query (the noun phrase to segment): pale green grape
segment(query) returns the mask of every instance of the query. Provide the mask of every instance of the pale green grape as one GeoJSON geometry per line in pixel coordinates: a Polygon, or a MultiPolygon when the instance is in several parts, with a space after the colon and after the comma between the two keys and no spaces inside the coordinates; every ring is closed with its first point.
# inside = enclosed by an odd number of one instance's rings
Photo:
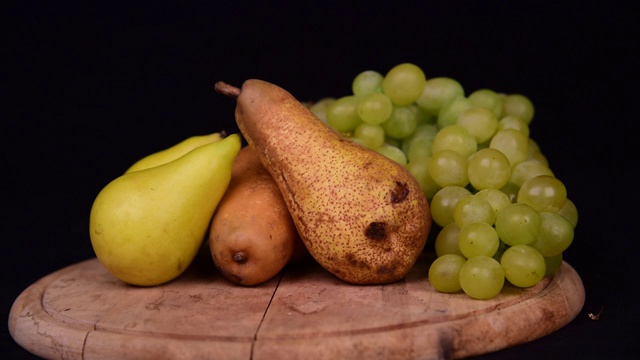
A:
{"type": "Polygon", "coordinates": [[[512,203],[515,203],[517,199],[517,195],[520,188],[518,185],[508,182],[499,190],[501,191],[507,195],[512,203]]]}
{"type": "Polygon", "coordinates": [[[499,262],[501,259],[502,255],[506,250],[508,247],[504,242],[500,240],[498,249],[494,255],[491,257],[493,258],[499,262]]]}
{"type": "Polygon", "coordinates": [[[453,98],[446,102],[442,105],[438,114],[437,120],[437,124],[440,129],[447,127],[456,123],[459,116],[465,111],[470,108],[474,106],[469,99],[462,95],[460,95],[453,98]]]}
{"type": "Polygon", "coordinates": [[[392,138],[388,136],[387,135],[385,131],[385,143],[392,146],[400,148],[401,146],[401,141],[397,139],[392,138]]]}
{"type": "Polygon", "coordinates": [[[559,209],[557,213],[569,221],[574,229],[576,228],[578,221],[579,216],[578,215],[578,210],[575,204],[568,197],[563,205],[560,209],[559,209]]]}
{"type": "Polygon", "coordinates": [[[388,96],[395,105],[410,105],[420,96],[424,88],[426,81],[425,75],[421,68],[411,63],[404,63],[395,66],[385,75],[382,84],[383,92],[388,96]]]}
{"type": "Polygon", "coordinates": [[[432,145],[432,152],[434,153],[444,150],[452,150],[457,152],[466,158],[477,151],[477,143],[475,139],[466,128],[460,125],[454,124],[440,129],[434,137],[432,145]]]}
{"type": "Polygon", "coordinates": [[[553,276],[560,268],[562,264],[563,260],[563,253],[553,256],[543,258],[545,259],[546,268],[545,275],[546,276],[553,276]]]}
{"type": "Polygon", "coordinates": [[[419,184],[427,199],[432,199],[434,195],[442,188],[434,181],[429,172],[428,167],[429,157],[424,157],[422,158],[416,158],[408,162],[406,166],[410,173],[415,177],[419,184]]]}
{"type": "Polygon", "coordinates": [[[460,114],[456,121],[456,124],[465,127],[468,131],[475,139],[477,144],[481,144],[490,140],[496,131],[498,124],[498,120],[492,111],[486,108],[474,106],[466,110],[460,114]]]}
{"type": "Polygon", "coordinates": [[[530,99],[524,95],[518,94],[511,94],[502,96],[502,116],[507,116],[511,115],[520,117],[528,124],[530,124],[534,116],[534,107],[530,99]]]}
{"type": "Polygon", "coordinates": [[[490,299],[498,295],[504,286],[505,276],[502,267],[498,261],[491,257],[485,256],[476,256],[467,260],[461,267],[459,272],[461,289],[470,297],[476,299],[490,299]]]}
{"type": "Polygon", "coordinates": [[[407,166],[407,160],[406,156],[402,150],[397,147],[390,145],[384,142],[382,145],[375,149],[375,151],[398,163],[403,166],[407,166]]]}
{"type": "Polygon", "coordinates": [[[540,212],[541,224],[538,236],[536,238],[530,245],[546,257],[554,256],[565,251],[572,243],[574,236],[574,229],[569,221],[557,213],[545,212],[540,212]]]}
{"type": "Polygon", "coordinates": [[[433,179],[439,186],[444,187],[454,185],[464,187],[469,183],[469,179],[467,171],[468,166],[468,162],[467,158],[452,150],[441,150],[443,151],[434,152],[429,160],[429,171],[433,179]]]}
{"type": "Polygon", "coordinates": [[[375,92],[382,92],[382,87],[383,75],[376,71],[372,70],[367,70],[360,73],[353,79],[352,84],[352,92],[355,96],[362,97],[375,92]]]}
{"type": "Polygon", "coordinates": [[[352,142],[356,143],[364,147],[367,147],[367,145],[364,140],[361,139],[356,137],[348,136],[349,137],[345,137],[352,142]]]}
{"type": "Polygon", "coordinates": [[[508,129],[512,129],[517,130],[523,133],[528,138],[530,134],[530,129],[528,124],[522,118],[513,115],[509,115],[502,118],[498,121],[497,126],[497,131],[508,129]]]}
{"type": "Polygon", "coordinates": [[[485,223],[492,226],[496,218],[496,214],[490,203],[486,200],[480,197],[476,197],[475,195],[468,195],[459,199],[454,209],[454,214],[453,214],[455,223],[461,228],[468,224],[479,222],[485,223]]]}
{"type": "Polygon", "coordinates": [[[560,180],[553,176],[545,175],[541,175],[530,178],[522,184],[517,196],[517,202],[527,204],[540,212],[544,211],[551,212],[557,212],[563,205],[567,197],[567,191],[565,186],[560,180]]]}
{"type": "Polygon", "coordinates": [[[437,116],[443,104],[456,97],[460,96],[464,96],[464,90],[461,84],[457,80],[447,77],[436,77],[427,80],[421,94],[415,101],[417,105],[428,113],[437,116]]]}
{"type": "Polygon", "coordinates": [[[460,228],[458,236],[459,246],[460,252],[467,258],[471,258],[477,256],[486,256],[493,257],[499,248],[500,242],[497,232],[491,225],[484,222],[477,222],[473,223],[467,223],[460,228]]]}
{"type": "MultiPolygon", "coordinates": [[[[413,142],[423,138],[429,138],[432,140],[438,132],[438,127],[434,124],[419,124],[414,131],[414,133],[407,137],[402,139],[402,143],[401,147],[404,152],[408,154],[409,153],[409,149],[413,142]]],[[[429,141],[429,149],[431,146],[432,141],[429,141]]],[[[431,154],[430,148],[428,153],[431,154]]]]}
{"type": "Polygon", "coordinates": [[[495,118],[500,118],[502,114],[503,109],[502,100],[502,95],[501,95],[490,89],[480,89],[475,91],[468,95],[469,100],[476,106],[482,107],[488,109],[494,114],[495,118]]]}
{"type": "Polygon", "coordinates": [[[501,190],[489,188],[481,190],[474,194],[475,197],[480,198],[486,200],[490,204],[493,209],[496,216],[500,210],[513,203],[512,202],[508,195],[501,190]]]}
{"type": "Polygon", "coordinates": [[[528,151],[528,153],[526,160],[534,160],[548,167],[549,167],[549,163],[546,157],[542,152],[538,151],[528,151]]]}
{"type": "Polygon", "coordinates": [[[431,137],[423,136],[414,139],[411,143],[406,153],[409,161],[420,158],[430,158],[432,155],[432,148],[433,138],[431,137]]]}
{"type": "Polygon", "coordinates": [[[439,190],[432,199],[430,205],[430,209],[433,221],[442,227],[454,222],[453,213],[456,205],[460,198],[471,193],[468,189],[460,186],[447,186],[439,190]]]}
{"type": "Polygon", "coordinates": [[[458,235],[460,231],[460,229],[456,223],[452,222],[447,225],[441,229],[438,233],[434,242],[435,252],[438,257],[442,256],[446,254],[454,254],[464,256],[460,250],[458,239],[458,235]]]}
{"type": "Polygon", "coordinates": [[[437,122],[437,114],[432,114],[421,108],[414,103],[415,104],[408,105],[415,111],[418,125],[423,124],[434,124],[434,126],[437,122]]]}
{"type": "Polygon", "coordinates": [[[533,286],[539,282],[546,275],[546,263],[544,257],[536,250],[530,246],[526,245],[515,245],[505,250],[501,257],[500,263],[504,271],[504,275],[509,282],[515,286],[524,288],[533,286]]]}
{"type": "Polygon", "coordinates": [[[416,111],[409,106],[394,106],[390,116],[382,125],[387,136],[396,139],[402,139],[412,135],[415,131],[417,126],[418,120],[416,111]]]}
{"type": "Polygon", "coordinates": [[[360,138],[365,144],[369,149],[375,149],[379,147],[384,143],[385,137],[384,129],[379,125],[375,125],[366,123],[362,123],[356,127],[353,134],[353,137],[360,138]]]}
{"type": "Polygon", "coordinates": [[[506,244],[510,246],[531,244],[536,240],[540,232],[542,220],[539,212],[530,206],[526,204],[515,203],[508,206],[498,212],[495,222],[495,228],[501,240],[506,244]]]}
{"type": "Polygon", "coordinates": [[[349,134],[362,122],[357,111],[359,98],[353,95],[349,95],[338,98],[329,105],[326,112],[326,117],[328,126],[343,134],[349,134]]]}
{"type": "Polygon", "coordinates": [[[324,123],[327,123],[327,112],[329,107],[335,100],[335,98],[330,97],[326,97],[317,101],[309,106],[309,110],[324,123]]]}
{"type": "Polygon", "coordinates": [[[511,171],[511,175],[508,182],[521,186],[528,180],[534,177],[542,175],[552,176],[553,178],[554,175],[550,168],[545,164],[537,160],[532,159],[528,160],[525,160],[515,165],[511,171]]]}
{"type": "Polygon", "coordinates": [[[460,291],[462,289],[460,283],[460,269],[466,261],[466,259],[459,255],[453,254],[446,254],[434,260],[434,261],[430,266],[428,273],[428,278],[431,285],[438,291],[446,293],[451,293],[460,291]]]}
{"type": "Polygon", "coordinates": [[[512,167],[525,160],[528,153],[528,138],[520,131],[513,129],[505,129],[495,133],[493,137],[490,141],[489,147],[499,150],[507,157],[512,167]]]}
{"type": "Polygon", "coordinates": [[[363,122],[374,125],[379,125],[386,121],[390,116],[393,110],[393,105],[388,96],[382,93],[373,92],[360,98],[358,105],[357,111],[360,118],[363,122]]]}
{"type": "Polygon", "coordinates": [[[480,190],[492,188],[499,189],[506,185],[510,178],[512,172],[510,163],[506,156],[499,150],[491,148],[484,148],[469,157],[468,164],[468,173],[469,181],[475,189],[480,190]]]}

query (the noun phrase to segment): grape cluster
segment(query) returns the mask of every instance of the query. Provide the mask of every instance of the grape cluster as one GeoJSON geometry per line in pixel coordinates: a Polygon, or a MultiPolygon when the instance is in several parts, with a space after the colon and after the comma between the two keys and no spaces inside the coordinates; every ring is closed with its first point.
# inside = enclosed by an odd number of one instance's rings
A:
{"type": "Polygon", "coordinates": [[[363,71],[354,77],[350,94],[339,98],[327,97],[309,105],[310,110],[329,126],[353,141],[382,154],[406,167],[416,178],[429,201],[436,234],[434,246],[437,257],[429,268],[428,280],[436,290],[447,293],[462,292],[475,299],[489,299],[499,294],[506,282],[518,287],[526,288],[555,273],[562,263],[562,254],[572,243],[578,219],[577,207],[568,197],[564,184],[555,176],[539,146],[530,136],[529,130],[534,114],[534,106],[529,98],[521,94],[504,94],[485,88],[466,93],[461,83],[450,77],[427,78],[420,67],[411,63],[402,63],[393,67],[385,74],[372,70],[363,71]]]}

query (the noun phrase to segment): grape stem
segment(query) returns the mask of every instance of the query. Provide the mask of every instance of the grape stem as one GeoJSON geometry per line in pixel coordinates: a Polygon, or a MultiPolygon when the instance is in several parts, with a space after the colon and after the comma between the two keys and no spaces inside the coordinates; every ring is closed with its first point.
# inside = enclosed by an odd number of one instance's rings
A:
{"type": "Polygon", "coordinates": [[[222,81],[217,81],[214,86],[214,90],[218,93],[225,95],[232,98],[236,99],[239,97],[241,90],[238,88],[226,83],[222,81]]]}

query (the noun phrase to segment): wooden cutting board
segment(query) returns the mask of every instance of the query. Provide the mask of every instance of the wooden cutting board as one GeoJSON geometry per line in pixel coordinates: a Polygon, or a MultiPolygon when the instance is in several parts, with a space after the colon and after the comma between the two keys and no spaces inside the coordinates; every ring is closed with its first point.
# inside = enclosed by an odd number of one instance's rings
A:
{"type": "Polygon", "coordinates": [[[534,340],[554,332],[575,318],[584,305],[585,295],[581,278],[565,261],[557,274],[528,289],[520,289],[507,284],[499,296],[489,300],[474,300],[462,293],[450,294],[439,293],[430,286],[426,275],[434,255],[423,255],[405,279],[392,285],[358,286],[344,283],[314,263],[285,269],[281,275],[260,286],[245,287],[229,282],[213,269],[212,263],[198,260],[179,278],[165,285],[145,288],[126,285],[107,272],[97,259],[91,259],[66,267],[39,280],[23,291],[15,301],[10,313],[9,330],[15,341],[33,354],[50,359],[266,359],[441,359],[462,358],[491,352],[534,340]]]}

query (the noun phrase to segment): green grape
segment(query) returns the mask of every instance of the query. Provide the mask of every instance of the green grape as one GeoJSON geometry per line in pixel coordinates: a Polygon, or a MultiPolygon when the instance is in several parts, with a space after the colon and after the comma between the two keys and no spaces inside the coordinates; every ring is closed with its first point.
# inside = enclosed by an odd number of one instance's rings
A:
{"type": "Polygon", "coordinates": [[[364,96],[359,101],[357,111],[360,118],[363,122],[374,125],[379,125],[386,121],[390,116],[393,110],[393,105],[388,96],[382,93],[378,93],[374,92],[364,96]]]}
{"type": "Polygon", "coordinates": [[[528,153],[528,138],[520,131],[513,129],[505,129],[495,133],[493,137],[490,141],[489,147],[499,150],[507,157],[512,167],[525,160],[528,153]]]}
{"type": "Polygon", "coordinates": [[[526,245],[517,245],[506,249],[502,255],[500,262],[504,271],[504,275],[509,282],[515,286],[523,288],[530,287],[537,284],[546,275],[546,265],[545,258],[536,250],[530,246],[526,245]]]}
{"type": "Polygon", "coordinates": [[[366,123],[362,123],[356,127],[353,134],[353,137],[360,138],[365,144],[369,149],[375,149],[381,146],[384,142],[385,136],[384,129],[379,125],[375,125],[366,123]]]}
{"type": "Polygon", "coordinates": [[[452,293],[460,291],[462,289],[460,283],[460,269],[466,261],[466,259],[459,255],[453,254],[447,254],[440,257],[436,258],[430,266],[428,273],[428,278],[431,285],[438,291],[446,293],[452,293]]]}
{"type": "Polygon", "coordinates": [[[443,104],[458,96],[464,96],[464,91],[462,85],[457,81],[451,78],[445,77],[435,77],[427,80],[421,94],[415,101],[417,105],[428,113],[437,116],[443,104]]]}
{"type": "Polygon", "coordinates": [[[421,68],[411,63],[404,63],[395,66],[385,75],[382,84],[383,91],[391,100],[396,105],[408,105],[413,103],[421,94],[424,88],[426,81],[425,75],[421,68]]]}
{"type": "Polygon", "coordinates": [[[473,223],[467,223],[460,228],[458,236],[459,248],[465,258],[471,258],[477,256],[486,256],[493,257],[499,248],[500,242],[497,232],[491,225],[484,222],[477,222],[473,223]]]}
{"type": "Polygon", "coordinates": [[[522,118],[513,115],[509,115],[502,118],[498,121],[497,126],[497,131],[508,129],[512,129],[517,130],[523,133],[528,138],[530,134],[530,129],[528,124],[522,118]]]}
{"type": "Polygon", "coordinates": [[[428,168],[429,157],[425,157],[423,158],[415,158],[407,163],[406,167],[413,176],[415,177],[427,199],[432,199],[434,196],[441,188],[433,179],[430,174],[428,168]]]}
{"type": "Polygon", "coordinates": [[[554,256],[565,251],[572,243],[574,236],[574,229],[569,221],[557,213],[545,212],[540,212],[541,222],[539,233],[535,240],[530,245],[546,257],[554,256]]]}
{"type": "Polygon", "coordinates": [[[444,187],[454,185],[464,187],[469,183],[469,179],[467,171],[468,166],[468,162],[467,158],[452,150],[441,150],[443,151],[434,152],[429,160],[429,172],[434,181],[441,187],[444,187]]]}
{"type": "Polygon", "coordinates": [[[473,106],[470,100],[462,95],[460,95],[453,98],[446,102],[442,105],[438,114],[437,120],[437,124],[440,129],[447,127],[456,123],[459,116],[465,111],[473,106]]]}
{"type": "Polygon", "coordinates": [[[385,143],[392,146],[400,148],[401,147],[401,143],[400,140],[392,138],[387,136],[386,131],[385,133],[385,143]]]}
{"type": "Polygon", "coordinates": [[[532,244],[536,239],[540,232],[542,220],[539,212],[530,206],[526,204],[515,203],[508,206],[503,209],[497,214],[495,222],[495,228],[501,240],[506,244],[510,246],[532,244]]]}
{"type": "Polygon", "coordinates": [[[574,229],[576,228],[578,221],[578,210],[575,204],[574,204],[568,197],[562,207],[558,210],[557,214],[561,215],[563,217],[568,220],[574,229]]]}
{"type": "Polygon", "coordinates": [[[536,142],[536,141],[531,138],[528,139],[527,154],[527,160],[536,160],[545,165],[549,168],[549,164],[546,158],[542,152],[539,146],[536,142]]]}
{"type": "Polygon", "coordinates": [[[480,197],[476,197],[475,195],[468,195],[459,199],[454,209],[453,217],[456,224],[461,228],[468,224],[479,222],[485,223],[492,226],[496,217],[496,213],[487,200],[480,197]]]}
{"type": "Polygon", "coordinates": [[[489,188],[481,190],[474,194],[475,197],[486,200],[491,206],[494,211],[494,213],[497,217],[498,212],[504,208],[512,203],[512,202],[508,195],[501,190],[489,188]]]}
{"type": "Polygon", "coordinates": [[[502,255],[506,250],[508,247],[503,241],[499,241],[499,245],[498,249],[494,255],[491,257],[493,258],[499,262],[501,259],[502,255]]]}
{"type": "Polygon", "coordinates": [[[517,202],[527,204],[540,212],[544,211],[551,212],[557,212],[563,205],[567,197],[567,191],[565,186],[560,180],[553,176],[545,175],[540,175],[531,178],[524,182],[521,186],[517,196],[517,202]]]}
{"type": "Polygon", "coordinates": [[[434,242],[435,252],[438,257],[448,254],[455,254],[460,256],[464,256],[460,250],[458,239],[460,228],[455,222],[452,222],[447,225],[441,229],[438,233],[434,242]]]}
{"type": "Polygon", "coordinates": [[[476,152],[477,152],[477,143],[475,139],[466,128],[460,125],[454,124],[440,129],[434,137],[432,145],[432,152],[434,153],[444,150],[452,150],[457,152],[462,156],[467,157],[476,152]]]}
{"type": "Polygon", "coordinates": [[[408,105],[415,111],[418,125],[423,124],[434,124],[434,126],[437,122],[437,114],[432,114],[421,108],[414,103],[415,104],[408,105]]]}
{"type": "Polygon", "coordinates": [[[475,139],[477,144],[481,144],[490,140],[496,131],[498,124],[497,118],[492,111],[486,108],[474,106],[466,110],[460,114],[456,121],[456,124],[465,127],[468,131],[475,139]]]}
{"type": "Polygon", "coordinates": [[[353,79],[352,84],[352,92],[355,96],[362,97],[375,92],[382,92],[382,87],[383,75],[376,71],[371,70],[367,70],[360,73],[353,79]]]}
{"type": "Polygon", "coordinates": [[[545,259],[546,268],[545,275],[546,276],[553,276],[560,268],[562,264],[563,260],[563,253],[553,256],[543,258],[545,259]]]}
{"type": "Polygon", "coordinates": [[[407,153],[410,146],[411,146],[412,142],[423,137],[434,138],[438,131],[437,125],[433,124],[419,124],[414,131],[414,133],[407,137],[402,139],[402,145],[401,147],[404,152],[407,153]]]}
{"type": "Polygon", "coordinates": [[[545,175],[554,177],[554,175],[550,168],[546,165],[537,160],[531,159],[529,160],[525,160],[517,164],[512,168],[510,177],[508,182],[521,186],[528,180],[534,177],[545,175]]]}
{"type": "Polygon", "coordinates": [[[468,189],[460,186],[447,186],[439,190],[432,198],[430,206],[431,215],[434,222],[442,227],[454,222],[453,213],[456,205],[460,198],[471,193],[468,189]]]}
{"type": "Polygon", "coordinates": [[[500,263],[491,257],[485,256],[476,256],[467,260],[461,267],[459,272],[461,289],[472,298],[481,300],[490,299],[498,295],[504,286],[505,277],[504,272],[500,263]]]}
{"type": "Polygon", "coordinates": [[[480,89],[475,91],[468,95],[469,100],[476,106],[482,107],[487,109],[491,111],[496,118],[500,118],[502,113],[502,96],[494,91],[489,89],[480,89]]]}
{"type": "Polygon", "coordinates": [[[502,117],[511,115],[521,117],[527,124],[530,124],[534,116],[534,106],[529,98],[523,95],[519,94],[510,94],[502,96],[502,117]]]}
{"type": "Polygon", "coordinates": [[[317,101],[309,106],[309,110],[324,123],[327,123],[327,112],[329,107],[335,100],[335,98],[330,97],[326,97],[317,101]]]}
{"type": "Polygon", "coordinates": [[[417,126],[418,120],[416,111],[409,106],[393,106],[392,113],[386,121],[382,123],[384,129],[387,136],[396,139],[402,139],[412,135],[415,131],[417,126]]]}
{"type": "Polygon", "coordinates": [[[359,98],[353,95],[349,95],[338,98],[329,105],[326,112],[326,117],[328,126],[341,133],[346,134],[350,133],[362,122],[357,111],[359,98]]]}
{"type": "Polygon", "coordinates": [[[384,142],[382,145],[375,149],[375,151],[398,163],[403,166],[407,166],[407,160],[406,156],[402,150],[397,147],[390,145],[384,142]]]}
{"type": "Polygon", "coordinates": [[[468,173],[469,181],[475,189],[480,190],[492,188],[499,189],[506,185],[510,178],[512,172],[510,163],[506,156],[499,150],[491,148],[484,148],[469,157],[468,164],[468,173]]]}
{"type": "Polygon", "coordinates": [[[345,137],[352,142],[356,143],[364,147],[367,147],[367,145],[364,140],[361,139],[356,137],[348,136],[350,137],[345,137]]]}
{"type": "Polygon", "coordinates": [[[406,153],[409,161],[420,158],[428,158],[432,156],[432,149],[433,137],[422,136],[424,137],[419,137],[414,139],[411,143],[406,153]]]}
{"type": "Polygon", "coordinates": [[[509,182],[499,190],[501,191],[507,195],[512,203],[515,203],[517,198],[517,194],[520,188],[521,187],[517,185],[509,182]]]}

